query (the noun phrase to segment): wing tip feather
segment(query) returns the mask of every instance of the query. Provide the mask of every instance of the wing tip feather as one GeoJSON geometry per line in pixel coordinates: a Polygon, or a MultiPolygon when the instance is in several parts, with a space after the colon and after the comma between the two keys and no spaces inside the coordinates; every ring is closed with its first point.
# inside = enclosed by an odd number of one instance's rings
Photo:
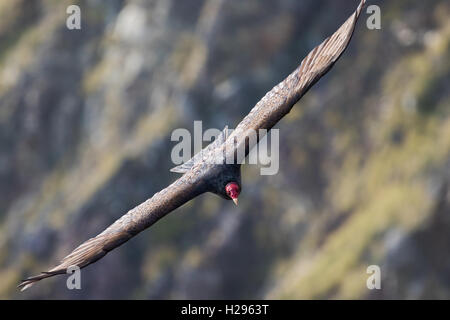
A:
{"type": "Polygon", "coordinates": [[[22,292],[26,290],[32,286],[37,282],[43,279],[48,278],[64,272],[58,271],[43,271],[38,275],[29,277],[25,279],[21,280],[21,281],[17,287],[22,292]]]}

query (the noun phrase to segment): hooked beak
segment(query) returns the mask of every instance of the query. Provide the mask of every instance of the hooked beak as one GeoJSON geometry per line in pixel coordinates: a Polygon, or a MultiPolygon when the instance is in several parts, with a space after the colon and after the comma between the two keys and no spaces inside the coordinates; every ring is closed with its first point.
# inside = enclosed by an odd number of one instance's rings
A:
{"type": "Polygon", "coordinates": [[[240,189],[239,185],[235,182],[231,182],[227,184],[225,188],[227,194],[233,201],[237,206],[238,204],[238,197],[240,193],[240,189]]]}

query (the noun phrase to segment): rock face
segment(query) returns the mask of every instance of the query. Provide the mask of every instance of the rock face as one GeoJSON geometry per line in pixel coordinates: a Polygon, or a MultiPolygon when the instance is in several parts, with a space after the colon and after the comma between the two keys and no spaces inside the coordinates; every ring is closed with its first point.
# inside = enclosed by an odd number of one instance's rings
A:
{"type": "Polygon", "coordinates": [[[194,120],[203,120],[203,128],[234,127],[267,91],[293,70],[309,50],[334,31],[354,9],[357,1],[276,1],[174,0],[132,1],[80,1],[82,30],[68,30],[65,26],[67,1],[6,1],[0,5],[0,261],[0,298],[450,298],[450,256],[448,252],[450,221],[450,8],[448,1],[371,1],[381,7],[382,30],[367,30],[364,14],[348,50],[332,71],[318,83],[280,124],[280,172],[274,176],[260,176],[257,166],[243,167],[243,190],[238,208],[212,195],[204,195],[161,220],[151,228],[82,272],[82,290],[67,290],[65,276],[43,282],[21,294],[15,288],[21,278],[49,268],[80,243],[102,231],[117,218],[176,178],[170,171],[171,133],[175,128],[192,128],[194,120]],[[381,290],[367,290],[367,266],[378,265],[381,269],[381,290]]]}

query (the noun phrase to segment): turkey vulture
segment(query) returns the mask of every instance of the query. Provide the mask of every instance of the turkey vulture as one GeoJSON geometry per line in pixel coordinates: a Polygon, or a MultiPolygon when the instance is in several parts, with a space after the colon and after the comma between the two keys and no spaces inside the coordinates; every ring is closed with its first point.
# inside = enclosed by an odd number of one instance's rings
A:
{"type": "MultiPolygon", "coordinates": [[[[240,162],[237,155],[238,148],[244,148],[241,157],[245,157],[248,153],[252,146],[247,136],[250,131],[257,132],[261,129],[269,130],[283,117],[288,113],[297,101],[325,74],[329,71],[347,47],[355,28],[356,23],[366,0],[362,0],[356,10],[348,19],[334,34],[312,50],[296,69],[285,79],[264,96],[241,122],[233,132],[229,134],[227,127],[218,138],[187,162],[170,170],[184,175],[143,203],[128,212],[97,236],[88,240],[79,246],[63,259],[60,264],[46,272],[23,280],[18,287],[24,290],[39,280],[59,274],[65,274],[67,269],[72,266],[84,267],[100,259],[110,251],[119,246],[140,232],[149,227],[161,218],[204,192],[213,192],[228,200],[232,200],[236,203],[241,190],[240,162]],[[230,156],[236,160],[233,164],[225,161],[230,156]]],[[[254,145],[262,136],[258,136],[254,145]]]]}

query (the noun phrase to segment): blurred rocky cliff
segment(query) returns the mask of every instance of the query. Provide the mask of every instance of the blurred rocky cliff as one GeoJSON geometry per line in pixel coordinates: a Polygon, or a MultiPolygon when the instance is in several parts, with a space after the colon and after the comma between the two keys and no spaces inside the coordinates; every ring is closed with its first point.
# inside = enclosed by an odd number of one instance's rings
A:
{"type": "Polygon", "coordinates": [[[82,290],[66,290],[66,277],[51,278],[22,293],[15,288],[20,279],[49,268],[81,242],[99,233],[119,217],[178,177],[170,172],[171,134],[175,128],[193,128],[193,120],[203,120],[203,128],[234,127],[264,94],[291,72],[306,54],[339,26],[355,8],[358,1],[337,0],[194,0],[104,1],[4,0],[0,4],[0,298],[28,299],[67,298],[289,298],[450,298],[450,2],[443,0],[367,1],[381,6],[382,30],[369,30],[366,25],[367,14],[363,14],[348,50],[336,65],[277,126],[280,130],[280,172],[274,176],[260,176],[258,166],[243,166],[243,191],[238,207],[213,195],[203,195],[179,209],[82,272],[82,290]],[[81,30],[66,29],[66,7],[72,3],[81,6],[81,30]],[[382,274],[382,290],[367,290],[368,265],[380,265],[382,274]]]}

